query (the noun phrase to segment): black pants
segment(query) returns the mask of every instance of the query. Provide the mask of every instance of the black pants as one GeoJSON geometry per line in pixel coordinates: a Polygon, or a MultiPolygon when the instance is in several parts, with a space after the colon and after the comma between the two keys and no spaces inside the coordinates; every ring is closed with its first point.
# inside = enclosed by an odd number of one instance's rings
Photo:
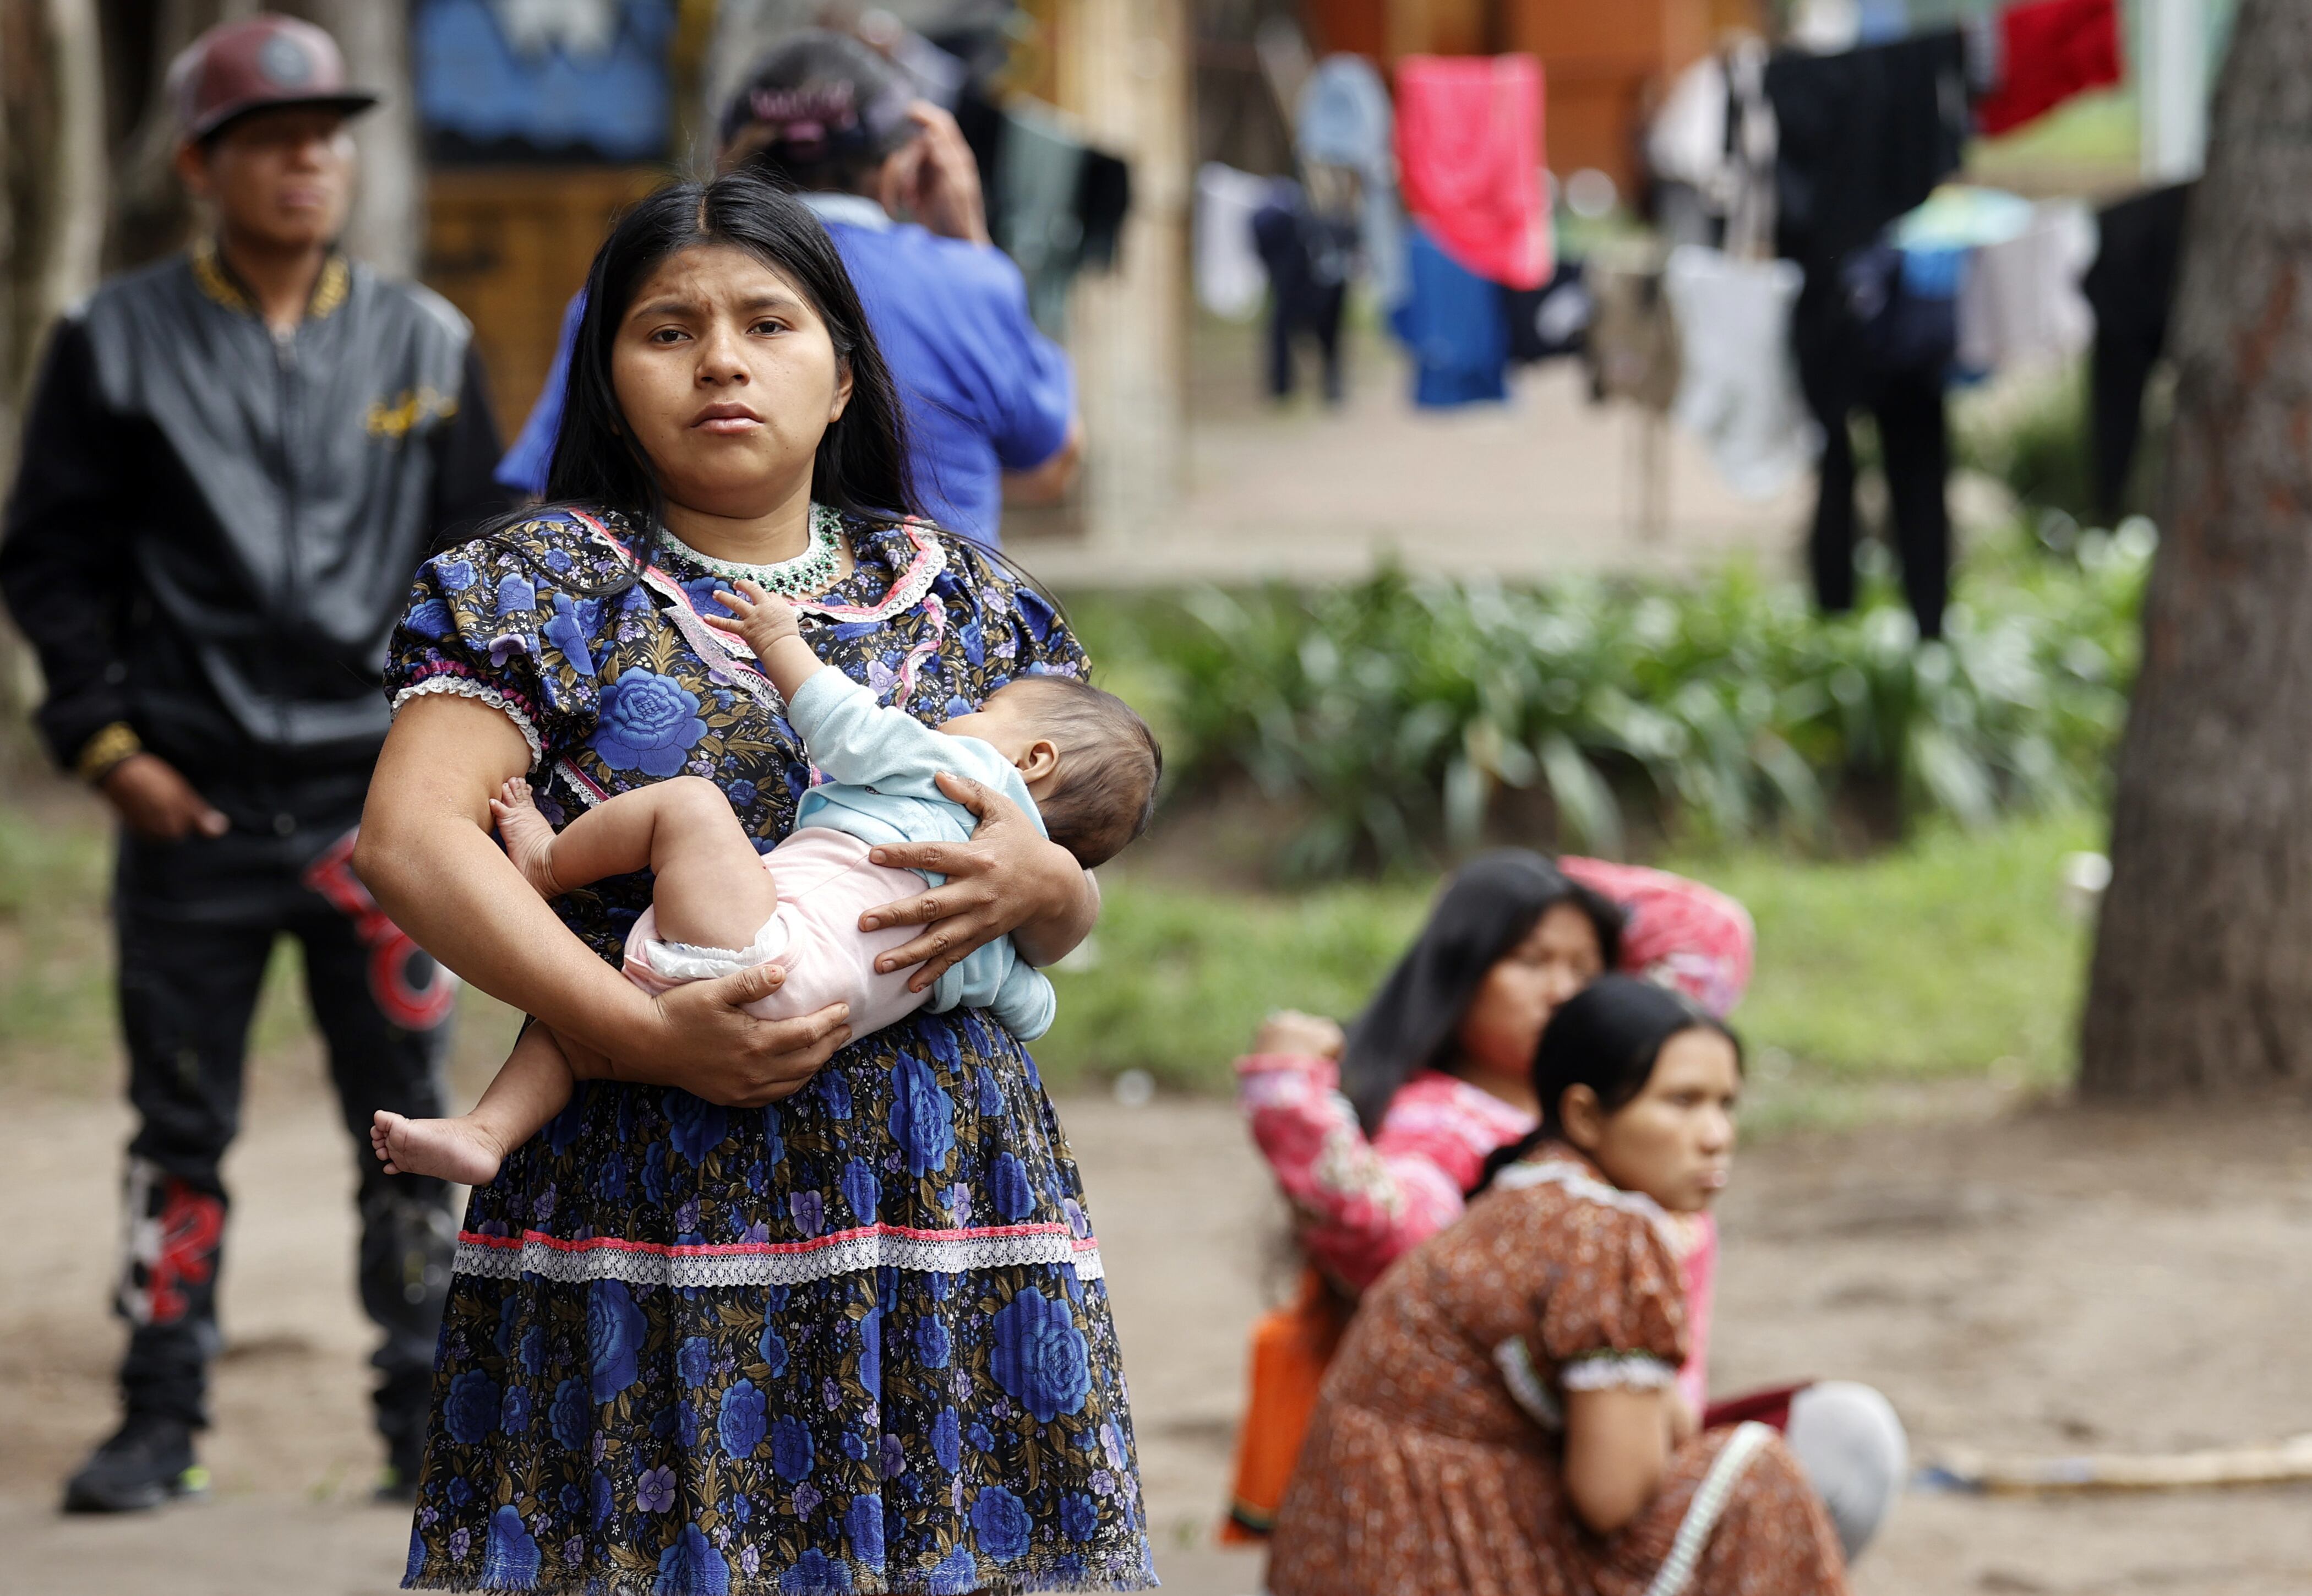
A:
{"type": "Polygon", "coordinates": [[[1818,604],[1828,612],[1850,610],[1855,602],[1855,461],[1847,424],[1855,408],[1865,409],[1876,419],[1905,592],[1922,638],[1940,637],[1949,583],[1950,531],[1946,490],[1950,453],[1941,368],[1874,373],[1849,330],[1824,321],[1836,312],[1818,311],[1802,300],[1798,314],[1797,362],[1804,398],[1825,433],[1817,498],[1809,540],[1809,561],[1818,604]]]}
{"type": "Polygon", "coordinates": [[[1303,337],[1315,342],[1321,359],[1322,390],[1327,401],[1338,403],[1344,392],[1341,338],[1346,297],[1345,275],[1320,264],[1311,245],[1311,234],[1335,255],[1340,254],[1325,223],[1273,204],[1256,212],[1253,225],[1256,246],[1269,274],[1271,291],[1267,332],[1267,381],[1272,398],[1288,399],[1297,388],[1294,346],[1303,337]]]}
{"type": "Polygon", "coordinates": [[[248,1028],[277,936],[296,936],[303,952],[310,1004],[323,1035],[358,1177],[360,1294],[385,1338],[376,1354],[378,1424],[390,1443],[422,1441],[436,1337],[456,1239],[448,1187],[438,1179],[384,1175],[367,1142],[372,1115],[380,1108],[421,1117],[443,1113],[440,1073],[455,983],[380,913],[347,865],[364,779],[334,778],[282,784],[203,784],[206,796],[234,821],[225,837],[162,844],[123,838],[116,890],[121,1013],[139,1127],[128,1149],[128,1239],[117,1307],[133,1329],[120,1378],[127,1407],[205,1425],[207,1364],[218,1347],[215,1295],[227,1202],[218,1166],[238,1127],[248,1028]]]}

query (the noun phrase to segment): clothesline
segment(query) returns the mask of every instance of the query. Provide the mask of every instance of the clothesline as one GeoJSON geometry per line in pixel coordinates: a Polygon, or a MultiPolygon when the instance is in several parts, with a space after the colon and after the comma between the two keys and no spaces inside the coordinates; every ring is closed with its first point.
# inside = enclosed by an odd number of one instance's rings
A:
{"type": "MultiPolygon", "coordinates": [[[[1628,399],[1695,432],[1737,491],[1768,496],[1812,466],[1822,475],[1811,541],[1818,592],[1829,609],[1852,602],[1853,519],[1848,416],[1859,408],[1878,418],[1914,610],[1924,636],[1939,629],[1949,551],[1947,385],[2075,355],[2102,335],[2082,279],[2097,280],[2097,228],[2082,205],[1944,188],[1978,132],[2008,132],[2122,76],[2116,0],[2025,0],[1973,23],[1823,54],[1736,40],[1680,75],[1646,138],[1656,242],[1589,261],[1555,258],[1544,170],[1545,75],[1532,57],[1404,59],[1394,99],[1370,62],[1338,55],[1319,65],[1297,108],[1298,187],[1207,166],[1198,181],[1197,287],[1208,308],[1243,318],[1269,304],[1272,392],[1291,391],[1294,345],[1312,336],[1324,356],[1327,395],[1340,392],[1340,317],[1351,280],[1388,285],[1380,302],[1414,361],[1414,403],[1436,408],[1505,399],[1511,363],[1581,352],[1598,397],[1628,399]]],[[[2097,408],[2098,460],[2132,448],[2121,376],[2097,408]]],[[[2152,319],[2132,305],[2126,346],[2140,367],[2152,319]]]]}

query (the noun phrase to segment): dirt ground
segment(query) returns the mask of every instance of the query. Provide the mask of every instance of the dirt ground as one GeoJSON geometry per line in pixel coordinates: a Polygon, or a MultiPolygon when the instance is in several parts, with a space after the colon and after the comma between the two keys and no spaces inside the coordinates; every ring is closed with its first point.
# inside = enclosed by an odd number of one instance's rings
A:
{"type": "MultiPolygon", "coordinates": [[[[1813,1374],[1870,1380],[1891,1395],[1923,1453],[1949,1443],[2042,1451],[2170,1449],[2270,1439],[2312,1429],[2312,1361],[2302,1355],[2312,1275],[2312,1129],[2299,1112],[2186,1122],[2045,1109],[1995,1118],[1772,1142],[1747,1153],[1728,1205],[1715,1384],[1721,1391],[1813,1374]]],[[[18,1092],[0,1100],[0,1204],[17,1238],[0,1256],[0,1541],[11,1548],[1,1588],[50,1596],[381,1596],[398,1582],[407,1519],[363,1499],[377,1459],[363,1412],[367,1338],[351,1289],[350,1150],[309,1064],[293,1059],[260,1071],[230,1172],[235,1196],[209,1499],[131,1521],[64,1520],[52,1511],[58,1478],[111,1420],[109,1379],[121,1333],[103,1311],[126,1113],[100,1096],[18,1092]]],[[[1241,1386],[1244,1328],[1276,1280],[1274,1200],[1226,1104],[1169,1099],[1137,1110],[1088,1098],[1064,1106],[1090,1188],[1132,1379],[1150,1508],[1169,1588],[1195,1596],[1244,1596],[1258,1584],[1257,1561],[1209,1548],[1241,1386]]],[[[2001,1501],[1914,1492],[1855,1575],[1859,1596],[1940,1596],[1947,1592],[2187,1592],[2194,1596],[2271,1596],[2312,1588],[2312,1487],[2120,1498],[2001,1501]]]]}

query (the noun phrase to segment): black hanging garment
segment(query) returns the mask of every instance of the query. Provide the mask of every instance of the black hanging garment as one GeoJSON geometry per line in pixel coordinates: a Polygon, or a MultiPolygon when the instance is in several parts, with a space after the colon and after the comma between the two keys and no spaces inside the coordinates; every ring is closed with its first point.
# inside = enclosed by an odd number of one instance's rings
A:
{"type": "Polygon", "coordinates": [[[2096,315],[2090,387],[2093,485],[2097,511],[2107,522],[2119,516],[2141,434],[2143,391],[2151,369],[2163,352],[2178,272],[2185,212],[2193,184],[2181,184],[2133,196],[2098,213],[2099,253],[2080,285],[2096,315]]]}
{"type": "Polygon", "coordinates": [[[1596,311],[1585,280],[1585,266],[1580,259],[1560,256],[1552,277],[1533,290],[1502,286],[1500,293],[1510,331],[1510,361],[1520,365],[1580,355],[1596,311]]]}
{"type": "Polygon", "coordinates": [[[1879,429],[1905,591],[1922,637],[1939,636],[1949,580],[1949,523],[1945,492],[1949,454],[1941,370],[1885,356],[1882,332],[1866,331],[1840,274],[1847,262],[1959,166],[1969,127],[1966,53],[1961,34],[1954,29],[1826,57],[1780,52],[1768,63],[1765,85],[1778,127],[1777,242],[1779,253],[1801,264],[1807,278],[1793,313],[1792,338],[1802,391],[1826,434],[1809,548],[1817,601],[1826,611],[1849,609],[1854,601],[1854,462],[1846,428],[1854,408],[1870,409],[1879,429]]]}
{"type": "Polygon", "coordinates": [[[1252,222],[1255,246],[1269,275],[1271,288],[1267,377],[1272,398],[1287,399],[1296,388],[1293,347],[1304,337],[1315,342],[1321,360],[1323,392],[1327,403],[1338,404],[1345,397],[1341,337],[1348,279],[1353,267],[1358,234],[1354,217],[1327,216],[1315,213],[1295,182],[1278,180],[1274,197],[1256,211],[1252,222]]]}

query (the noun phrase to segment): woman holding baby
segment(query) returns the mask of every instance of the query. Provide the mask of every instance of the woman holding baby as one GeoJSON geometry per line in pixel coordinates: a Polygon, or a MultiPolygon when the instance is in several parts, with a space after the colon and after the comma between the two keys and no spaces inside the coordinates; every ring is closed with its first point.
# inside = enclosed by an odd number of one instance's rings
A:
{"type": "MultiPolygon", "coordinates": [[[[814,773],[800,736],[711,595],[745,583],[791,605],[817,660],[930,726],[969,716],[1015,679],[1083,673],[1084,654],[1047,600],[974,547],[914,520],[897,399],[839,259],[810,213],[752,176],[662,189],[623,219],[591,269],[546,508],[423,566],[388,671],[398,714],[373,785],[356,863],[385,910],[444,963],[550,1030],[578,1084],[567,1105],[472,1196],[446,1313],[407,1583],[416,1588],[687,1592],[1142,1588],[1152,1583],[1117,1344],[1076,1169],[1019,1039],[979,1009],[928,1006],[858,1037],[844,1004],[775,1019],[775,962],[647,991],[617,969],[652,893],[648,874],[618,874],[547,898],[494,840],[490,801],[519,780],[556,829],[619,795],[685,776],[715,785],[760,853],[786,837],[814,773]]],[[[979,819],[968,840],[877,845],[873,863],[943,877],[861,919],[919,991],[999,937],[1032,966],[1064,955],[1098,915],[1091,878],[1034,816],[986,784],[941,779],[940,791],[979,819]]]]}

